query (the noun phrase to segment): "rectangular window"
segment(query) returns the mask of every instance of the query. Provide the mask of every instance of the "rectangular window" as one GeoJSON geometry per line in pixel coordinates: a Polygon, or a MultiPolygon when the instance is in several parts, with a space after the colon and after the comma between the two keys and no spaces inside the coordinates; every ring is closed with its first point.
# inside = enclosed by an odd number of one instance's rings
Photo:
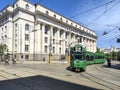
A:
{"type": "Polygon", "coordinates": [[[61,48],[59,48],[59,54],[61,54],[61,48]]]}
{"type": "Polygon", "coordinates": [[[25,45],[25,51],[29,51],[29,45],[25,45]]]}
{"type": "Polygon", "coordinates": [[[53,39],[53,44],[55,44],[55,39],[53,39]]]}
{"type": "Polygon", "coordinates": [[[53,29],[53,36],[55,36],[56,30],[57,29],[53,29]]]}
{"type": "Polygon", "coordinates": [[[48,34],[49,27],[47,26],[45,26],[45,34],[48,34]]]}
{"type": "Polygon", "coordinates": [[[59,45],[61,45],[61,40],[59,40],[59,45]]]}
{"type": "Polygon", "coordinates": [[[47,53],[47,49],[48,49],[46,45],[44,50],[46,50],[43,52],[47,53]]]}
{"type": "Polygon", "coordinates": [[[25,40],[27,40],[28,42],[29,38],[29,34],[25,34],[25,40]]]}
{"type": "Polygon", "coordinates": [[[45,41],[46,44],[48,42],[48,38],[46,36],[44,41],[45,41]]]}
{"type": "Polygon", "coordinates": [[[27,32],[30,28],[29,24],[26,24],[25,26],[25,30],[27,30],[27,32]]]}
{"type": "Polygon", "coordinates": [[[62,36],[62,31],[60,31],[60,39],[62,36]]]}
{"type": "Polygon", "coordinates": [[[53,53],[55,53],[55,47],[53,47],[53,53]]]}
{"type": "Polygon", "coordinates": [[[25,55],[25,59],[29,59],[29,55],[25,55]]]}

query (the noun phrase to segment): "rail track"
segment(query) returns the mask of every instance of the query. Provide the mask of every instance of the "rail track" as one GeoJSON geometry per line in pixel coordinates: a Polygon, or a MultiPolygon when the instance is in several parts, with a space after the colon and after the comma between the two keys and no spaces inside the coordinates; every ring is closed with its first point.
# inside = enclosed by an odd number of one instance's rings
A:
{"type": "Polygon", "coordinates": [[[113,78],[117,78],[115,79],[120,78],[119,75],[114,74],[111,72],[106,71],[102,68],[100,68],[100,65],[93,65],[91,66],[90,66],[91,71],[89,72],[89,71],[84,72],[79,75],[81,75],[86,78],[93,81],[94,82],[99,84],[107,88],[109,89],[107,90],[120,90],[120,85],[114,83],[116,82],[114,81],[111,82],[110,80],[106,80],[107,76],[109,79],[110,77],[113,78]],[[94,74],[94,72],[96,73],[98,74],[94,74]],[[93,72],[91,72],[92,71],[93,69],[93,72]],[[103,74],[103,78],[102,76],[103,74]]]}

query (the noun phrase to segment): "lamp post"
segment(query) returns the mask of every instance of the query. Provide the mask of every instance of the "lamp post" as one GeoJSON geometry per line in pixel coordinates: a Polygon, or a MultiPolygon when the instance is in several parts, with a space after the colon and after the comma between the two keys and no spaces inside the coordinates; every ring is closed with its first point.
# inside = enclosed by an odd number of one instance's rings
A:
{"type": "Polygon", "coordinates": [[[52,61],[52,36],[50,36],[50,40],[49,51],[49,62],[51,65],[52,61]]]}

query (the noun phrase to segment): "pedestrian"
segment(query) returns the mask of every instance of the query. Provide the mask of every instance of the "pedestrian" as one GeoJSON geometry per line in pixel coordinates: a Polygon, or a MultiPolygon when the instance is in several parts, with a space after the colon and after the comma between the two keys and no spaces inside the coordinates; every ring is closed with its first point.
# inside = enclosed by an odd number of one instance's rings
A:
{"type": "Polygon", "coordinates": [[[9,65],[9,56],[7,54],[5,57],[5,65],[9,65]]]}
{"type": "Polygon", "coordinates": [[[13,64],[17,63],[16,62],[16,57],[13,57],[12,60],[13,64]]]}
{"type": "Polygon", "coordinates": [[[111,67],[111,59],[109,57],[107,60],[107,66],[110,67],[111,67]]]}

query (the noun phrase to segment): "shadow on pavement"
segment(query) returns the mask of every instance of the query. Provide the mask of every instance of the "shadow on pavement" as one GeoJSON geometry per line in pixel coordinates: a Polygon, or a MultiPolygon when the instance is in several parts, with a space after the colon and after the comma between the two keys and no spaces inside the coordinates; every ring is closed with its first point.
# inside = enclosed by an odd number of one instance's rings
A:
{"type": "Polygon", "coordinates": [[[103,65],[103,67],[116,69],[120,69],[120,64],[116,64],[112,65],[112,63],[110,68],[108,65],[103,65]]]}
{"type": "Polygon", "coordinates": [[[90,87],[89,87],[81,85],[68,82],[52,78],[44,76],[38,75],[40,76],[34,76],[30,77],[22,78],[17,79],[9,80],[0,81],[0,90],[98,90],[90,87]]]}

